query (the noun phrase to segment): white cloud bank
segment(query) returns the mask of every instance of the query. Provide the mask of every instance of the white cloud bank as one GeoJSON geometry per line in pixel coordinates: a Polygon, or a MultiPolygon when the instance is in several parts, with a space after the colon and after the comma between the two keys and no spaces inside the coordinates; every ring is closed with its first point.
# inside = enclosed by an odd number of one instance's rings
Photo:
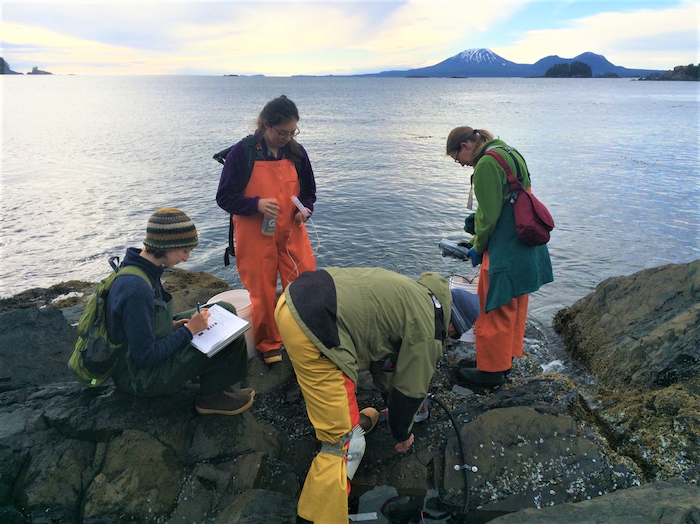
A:
{"type": "Polygon", "coordinates": [[[700,5],[695,2],[688,2],[677,6],[659,9],[642,9],[631,12],[609,12],[574,20],[566,27],[550,30],[527,31],[522,39],[517,40],[512,46],[493,48],[494,52],[516,63],[532,63],[548,55],[556,53],[563,58],[570,58],[587,51],[603,54],[612,63],[629,68],[670,69],[676,65],[686,65],[700,62],[700,5]]]}
{"type": "MultiPolygon", "coordinates": [[[[144,3],[94,2],[29,4],[21,2],[3,4],[3,20],[0,24],[2,55],[15,70],[27,71],[34,65],[54,73],[97,74],[260,74],[283,76],[298,74],[347,74],[429,66],[470,47],[484,47],[477,40],[509,16],[517,22],[518,12],[530,3],[516,0],[490,0],[487,8],[478,8],[469,0],[313,1],[279,0],[275,2],[249,0],[232,2],[152,2],[144,3]]],[[[554,52],[567,59],[588,50],[605,55],[613,63],[630,67],[666,69],[698,60],[688,60],[698,53],[698,4],[694,2],[668,8],[621,13],[610,12],[575,20],[560,29],[527,31],[512,45],[492,49],[515,63],[531,63],[554,52]]]]}

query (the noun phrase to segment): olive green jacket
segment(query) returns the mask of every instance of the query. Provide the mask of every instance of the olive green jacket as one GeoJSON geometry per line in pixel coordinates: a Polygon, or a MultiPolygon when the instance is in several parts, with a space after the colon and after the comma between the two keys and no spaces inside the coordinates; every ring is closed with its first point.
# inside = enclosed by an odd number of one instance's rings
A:
{"type": "Polygon", "coordinates": [[[405,276],[379,268],[327,268],[323,270],[304,273],[288,286],[285,292],[286,302],[295,320],[321,353],[331,360],[356,384],[360,370],[370,369],[376,387],[383,393],[390,407],[389,422],[395,439],[404,442],[410,435],[414,416],[428,392],[428,387],[438,361],[444,353],[443,343],[450,320],[452,302],[448,282],[437,273],[423,273],[417,282],[405,276]]]}

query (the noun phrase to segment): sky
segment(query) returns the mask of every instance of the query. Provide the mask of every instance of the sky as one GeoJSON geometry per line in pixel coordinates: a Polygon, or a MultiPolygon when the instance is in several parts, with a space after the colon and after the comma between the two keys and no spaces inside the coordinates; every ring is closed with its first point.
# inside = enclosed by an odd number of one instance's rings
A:
{"type": "Polygon", "coordinates": [[[34,67],[57,74],[199,75],[262,74],[267,76],[316,75],[348,75],[431,66],[468,49],[488,48],[507,60],[529,65],[550,54],[569,59],[587,51],[602,55],[615,65],[630,68],[669,70],[676,66],[700,63],[700,0],[371,0],[349,1],[329,0],[139,1],[21,1],[0,2],[0,54],[14,71],[26,73],[34,67]]]}

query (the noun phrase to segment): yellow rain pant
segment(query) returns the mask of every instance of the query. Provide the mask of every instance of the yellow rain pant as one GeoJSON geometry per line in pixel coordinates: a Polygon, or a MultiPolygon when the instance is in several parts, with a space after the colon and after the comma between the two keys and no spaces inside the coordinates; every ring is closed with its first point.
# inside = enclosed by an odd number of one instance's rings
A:
{"type": "Polygon", "coordinates": [[[522,356],[529,295],[527,294],[514,298],[506,304],[487,313],[484,312],[489,283],[489,260],[488,251],[484,251],[477,290],[480,303],[480,314],[474,325],[476,348],[477,369],[487,372],[494,372],[505,371],[511,368],[513,358],[522,356]]]}
{"type": "MultiPolygon", "coordinates": [[[[359,411],[355,394],[355,385],[329,358],[322,358],[319,350],[304,333],[293,317],[282,293],[275,311],[276,322],[305,400],[308,417],[315,429],[317,440],[329,443],[336,442],[359,423],[359,411]]],[[[317,524],[348,524],[348,497],[350,486],[346,471],[346,459],[321,451],[314,459],[307,475],[298,504],[297,514],[304,519],[317,524]]]]}

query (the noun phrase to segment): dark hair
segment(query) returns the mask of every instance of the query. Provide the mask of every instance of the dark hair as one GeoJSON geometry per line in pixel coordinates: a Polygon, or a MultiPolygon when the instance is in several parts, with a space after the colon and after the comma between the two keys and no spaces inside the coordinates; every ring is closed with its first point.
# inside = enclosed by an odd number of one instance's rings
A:
{"type": "Polygon", "coordinates": [[[143,246],[145,247],[146,252],[152,255],[157,259],[165,258],[167,255],[167,250],[165,250],[161,248],[155,248],[148,245],[143,246]]]}
{"type": "MultiPolygon", "coordinates": [[[[265,122],[272,127],[290,120],[300,120],[299,113],[295,103],[284,95],[281,95],[266,104],[258,116],[257,123],[258,135],[262,136],[265,130],[265,122]]],[[[303,156],[299,145],[293,136],[290,140],[282,149],[284,156],[289,158],[295,162],[301,160],[303,156]]]]}
{"type": "MultiPolygon", "coordinates": [[[[465,126],[461,126],[453,129],[448,136],[446,146],[446,154],[449,155],[451,153],[460,149],[460,145],[464,142],[477,142],[482,140],[484,144],[494,138],[492,134],[486,130],[473,128],[465,126]]],[[[478,149],[475,151],[478,153],[478,149]]]]}

